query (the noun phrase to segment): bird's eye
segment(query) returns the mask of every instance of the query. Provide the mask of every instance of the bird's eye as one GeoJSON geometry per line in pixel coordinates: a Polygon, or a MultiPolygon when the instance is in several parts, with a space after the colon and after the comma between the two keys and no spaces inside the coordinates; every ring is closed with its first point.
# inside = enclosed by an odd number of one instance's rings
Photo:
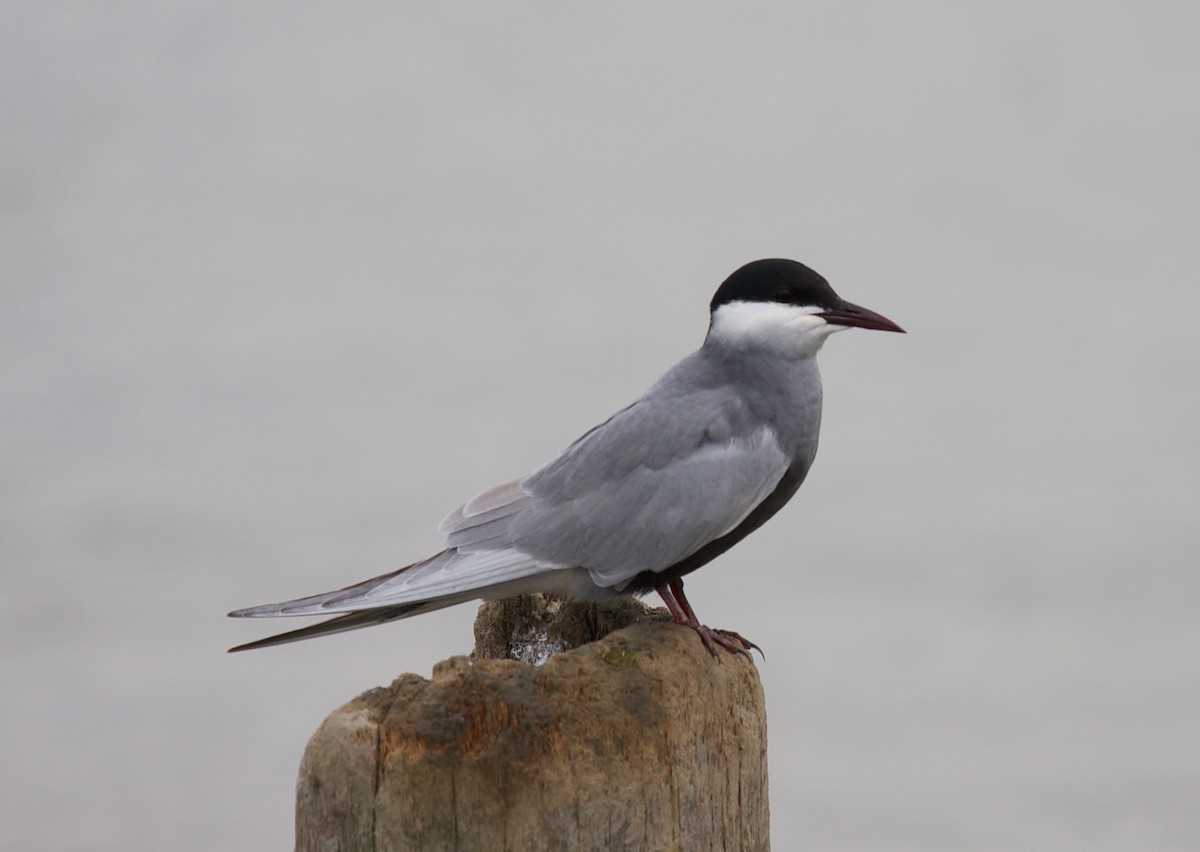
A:
{"type": "Polygon", "coordinates": [[[794,301],[796,296],[795,290],[791,287],[781,286],[776,290],[776,301],[783,303],[788,303],[794,301]]]}

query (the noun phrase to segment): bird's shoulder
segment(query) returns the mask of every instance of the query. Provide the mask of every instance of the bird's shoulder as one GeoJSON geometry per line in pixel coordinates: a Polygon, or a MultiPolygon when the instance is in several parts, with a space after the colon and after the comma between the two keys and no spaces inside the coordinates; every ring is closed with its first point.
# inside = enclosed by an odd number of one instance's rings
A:
{"type": "Polygon", "coordinates": [[[730,384],[712,380],[711,371],[687,359],[668,372],[642,396],[575,440],[559,455],[524,478],[521,484],[531,494],[555,493],[564,496],[625,476],[636,469],[662,470],[705,449],[755,440],[767,427],[757,420],[747,400],[730,384]]]}

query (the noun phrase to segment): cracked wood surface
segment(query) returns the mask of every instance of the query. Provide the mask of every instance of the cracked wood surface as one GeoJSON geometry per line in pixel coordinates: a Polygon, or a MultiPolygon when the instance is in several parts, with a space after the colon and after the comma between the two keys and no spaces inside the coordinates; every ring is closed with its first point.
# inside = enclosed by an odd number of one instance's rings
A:
{"type": "MultiPolygon", "coordinates": [[[[641,621],[578,647],[553,653],[540,667],[516,660],[455,657],[437,665],[430,680],[410,674],[361,695],[330,715],[310,741],[303,758],[297,790],[296,848],[305,852],[340,850],[602,850],[618,849],[763,850],[769,848],[765,708],[758,672],[749,660],[728,654],[714,661],[692,631],[636,612],[641,621]]],[[[572,624],[598,621],[591,615],[561,611],[578,605],[539,600],[485,605],[476,636],[503,634],[554,632],[560,613],[572,624]],[[531,608],[550,607],[531,617],[531,608]]]]}

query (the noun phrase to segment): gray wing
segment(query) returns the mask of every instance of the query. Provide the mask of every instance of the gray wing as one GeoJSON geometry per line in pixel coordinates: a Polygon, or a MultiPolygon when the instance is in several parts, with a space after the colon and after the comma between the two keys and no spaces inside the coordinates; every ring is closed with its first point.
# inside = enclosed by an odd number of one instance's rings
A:
{"type": "Polygon", "coordinates": [[[662,571],[737,526],[774,490],[792,462],[770,427],[755,419],[741,398],[726,388],[688,392],[686,399],[661,393],[643,398],[573,444],[561,456],[521,481],[522,507],[503,522],[505,539],[523,551],[548,562],[586,567],[596,585],[620,589],[641,571],[662,571]]]}
{"type": "Polygon", "coordinates": [[[737,527],[775,488],[791,463],[771,428],[754,420],[744,402],[728,389],[692,390],[685,394],[661,392],[644,397],[580,438],[557,458],[527,476],[481,493],[446,518],[439,529],[446,537],[446,549],[427,560],[341,590],[230,613],[242,617],[344,613],[395,607],[395,618],[482,597],[501,597],[535,590],[581,594],[597,588],[621,590],[637,573],[663,570],[737,527]]]}
{"type": "Polygon", "coordinates": [[[489,589],[507,589],[506,596],[524,591],[557,590],[534,583],[527,587],[512,588],[514,583],[561,570],[562,566],[549,564],[511,547],[496,548],[485,551],[460,552],[451,547],[425,560],[342,589],[287,601],[242,609],[229,613],[234,617],[261,617],[327,614],[399,606],[424,604],[440,600],[439,606],[421,608],[426,611],[485,596],[489,589]]]}

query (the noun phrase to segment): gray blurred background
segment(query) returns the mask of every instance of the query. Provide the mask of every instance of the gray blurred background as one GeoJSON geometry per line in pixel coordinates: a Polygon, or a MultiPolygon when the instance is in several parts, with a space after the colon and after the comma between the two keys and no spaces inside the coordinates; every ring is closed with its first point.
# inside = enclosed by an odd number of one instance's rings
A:
{"type": "Polygon", "coordinates": [[[297,623],[232,622],[226,610],[343,586],[433,552],[440,517],[477,491],[536,466],[637,394],[704,337],[710,293],[740,263],[763,256],[794,256],[823,272],[843,295],[900,321],[909,336],[846,332],[825,347],[826,415],[821,456],[799,497],[762,531],[688,582],[693,603],[707,622],[742,630],[765,648],[774,844],[780,850],[1200,849],[1200,592],[1197,471],[1200,6],[1179,2],[680,4],[258,4],[172,2],[0,4],[0,675],[0,848],[30,850],[264,850],[290,847],[294,775],[306,740],[329,711],[363,690],[470,648],[473,606],[354,634],[229,658],[224,648],[297,623]]]}

